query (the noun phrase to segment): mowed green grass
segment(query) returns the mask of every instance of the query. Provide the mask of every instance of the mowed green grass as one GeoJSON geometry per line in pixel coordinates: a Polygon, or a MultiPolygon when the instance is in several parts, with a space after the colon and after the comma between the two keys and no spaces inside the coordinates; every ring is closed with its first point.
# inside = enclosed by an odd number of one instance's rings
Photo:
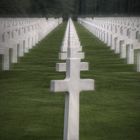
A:
{"type": "MultiPolygon", "coordinates": [[[[64,93],[53,94],[49,91],[50,85],[50,80],[57,79],[64,79],[65,75],[64,73],[59,73],[55,71],[55,63],[60,62],[58,59],[58,54],[64,34],[66,24],[62,24],[26,55],[20,59],[18,64],[12,66],[12,70],[7,72],[0,72],[0,140],[62,140],[63,138],[64,93]]],[[[136,140],[140,139],[140,74],[135,72],[133,65],[126,65],[125,61],[121,59],[106,47],[106,45],[102,43],[80,25],[76,24],[76,26],[86,57],[84,61],[88,61],[90,65],[90,70],[86,72],[81,72],[81,78],[90,78],[95,79],[95,91],[81,93],[80,104],[80,140],[136,140]]]]}
{"type": "Polygon", "coordinates": [[[83,78],[90,78],[95,79],[95,92],[85,92],[81,93],[81,97],[80,116],[81,117],[80,122],[80,132],[81,140],[136,140],[140,139],[140,73],[136,73],[134,69],[135,69],[134,65],[127,65],[125,60],[119,58],[119,55],[115,55],[107,46],[96,38],[89,32],[81,26],[79,24],[75,24],[80,38],[83,49],[86,55],[86,59],[85,61],[89,62],[90,66],[90,70],[81,74],[83,78]]]}
{"type": "Polygon", "coordinates": [[[66,24],[61,25],[51,33],[40,43],[27,54],[19,60],[20,63],[13,65],[11,71],[4,72],[0,71],[0,140],[62,140],[63,130],[63,122],[64,100],[64,94],[54,94],[50,93],[50,80],[55,79],[63,79],[65,74],[57,73],[55,70],[55,66],[58,59],[58,54],[64,34],[66,24]]]}

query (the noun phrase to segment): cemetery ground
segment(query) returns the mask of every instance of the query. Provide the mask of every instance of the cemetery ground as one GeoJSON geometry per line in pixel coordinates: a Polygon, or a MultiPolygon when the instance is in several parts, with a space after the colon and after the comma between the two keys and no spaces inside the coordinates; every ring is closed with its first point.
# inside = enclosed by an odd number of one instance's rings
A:
{"type": "MultiPolygon", "coordinates": [[[[56,63],[59,62],[58,55],[64,34],[66,24],[64,23],[57,28],[27,54],[22,58],[18,59],[20,63],[13,65],[11,71],[1,71],[0,74],[0,140],[63,140],[64,100],[64,93],[60,94],[50,92],[50,81],[53,79],[64,79],[65,73],[56,72],[55,67],[56,63]]],[[[136,140],[140,139],[140,98],[140,73],[135,72],[134,65],[127,65],[124,60],[119,58],[119,56],[115,54],[104,44],[96,38],[79,24],[75,23],[86,57],[85,61],[89,62],[90,67],[88,72],[81,72],[81,77],[86,78],[95,79],[95,91],[87,92],[82,92],[80,96],[80,140],[136,140]]]]}

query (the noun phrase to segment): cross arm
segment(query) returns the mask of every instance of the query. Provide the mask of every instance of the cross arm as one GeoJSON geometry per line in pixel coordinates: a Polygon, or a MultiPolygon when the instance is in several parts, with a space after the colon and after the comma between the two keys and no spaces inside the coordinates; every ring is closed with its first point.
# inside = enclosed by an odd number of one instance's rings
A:
{"type": "Polygon", "coordinates": [[[65,72],[66,70],[66,63],[57,63],[56,66],[56,71],[61,72],[65,72]]]}
{"type": "Polygon", "coordinates": [[[89,69],[89,65],[88,62],[81,62],[80,65],[80,69],[81,71],[85,71],[89,69]]]}
{"type": "Polygon", "coordinates": [[[60,53],[59,54],[59,59],[62,60],[66,60],[67,56],[67,52],[62,52],[60,53]]]}
{"type": "MultiPolygon", "coordinates": [[[[56,66],[56,71],[61,72],[65,72],[66,70],[66,63],[57,63],[56,66]]],[[[80,69],[81,71],[85,71],[89,69],[89,67],[88,62],[80,62],[80,69]]]]}
{"type": "Polygon", "coordinates": [[[90,91],[95,89],[94,82],[94,80],[92,79],[81,79],[80,82],[80,87],[81,91],[90,91]]]}
{"type": "Polygon", "coordinates": [[[51,91],[54,92],[67,92],[68,90],[68,80],[64,79],[66,80],[51,80],[51,91]]]}
{"type": "MultiPolygon", "coordinates": [[[[60,53],[59,54],[59,59],[62,60],[66,60],[68,56],[67,54],[69,53],[65,52],[62,52],[60,53]]],[[[77,52],[77,56],[75,56],[81,59],[84,59],[85,57],[85,53],[81,52],[77,52]]]]}

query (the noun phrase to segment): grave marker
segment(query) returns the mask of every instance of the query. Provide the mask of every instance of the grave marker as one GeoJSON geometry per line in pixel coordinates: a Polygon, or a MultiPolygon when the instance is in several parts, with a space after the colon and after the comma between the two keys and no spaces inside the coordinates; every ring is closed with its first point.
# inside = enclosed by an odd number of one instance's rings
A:
{"type": "MultiPolygon", "coordinates": [[[[79,104],[80,92],[83,91],[94,90],[94,80],[90,79],[80,79],[80,71],[83,70],[88,70],[88,63],[83,63],[81,62],[81,58],[79,57],[79,53],[77,47],[71,46],[74,44],[70,43],[74,40],[71,40],[71,36],[67,36],[69,37],[68,40],[69,44],[68,46],[66,64],[64,63],[57,64],[58,70],[61,71],[66,71],[66,78],[63,80],[52,80],[51,83],[51,91],[56,92],[65,92],[65,107],[64,126],[64,134],[63,139],[66,140],[79,140],[79,104]]],[[[69,22],[72,24],[70,20],[69,22]]],[[[70,31],[69,29],[69,33],[70,35],[70,31]]]]}

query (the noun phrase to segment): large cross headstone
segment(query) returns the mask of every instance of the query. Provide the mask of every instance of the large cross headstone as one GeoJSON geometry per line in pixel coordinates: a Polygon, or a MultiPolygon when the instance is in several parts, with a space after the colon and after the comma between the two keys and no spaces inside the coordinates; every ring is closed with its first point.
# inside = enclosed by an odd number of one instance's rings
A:
{"type": "Polygon", "coordinates": [[[64,140],[79,140],[79,102],[80,92],[83,91],[94,90],[94,80],[90,79],[80,79],[80,71],[83,70],[87,70],[88,68],[88,67],[87,63],[83,63],[82,64],[81,59],[79,56],[79,52],[75,50],[75,48],[69,44],[68,51],[67,50],[68,56],[67,54],[66,64],[62,63],[63,64],[58,64],[58,68],[59,66],[62,67],[57,69],[64,72],[66,69],[66,78],[63,80],[52,80],[51,83],[51,91],[56,92],[65,92],[65,104],[64,129],[64,137],[63,135],[64,140]]]}

